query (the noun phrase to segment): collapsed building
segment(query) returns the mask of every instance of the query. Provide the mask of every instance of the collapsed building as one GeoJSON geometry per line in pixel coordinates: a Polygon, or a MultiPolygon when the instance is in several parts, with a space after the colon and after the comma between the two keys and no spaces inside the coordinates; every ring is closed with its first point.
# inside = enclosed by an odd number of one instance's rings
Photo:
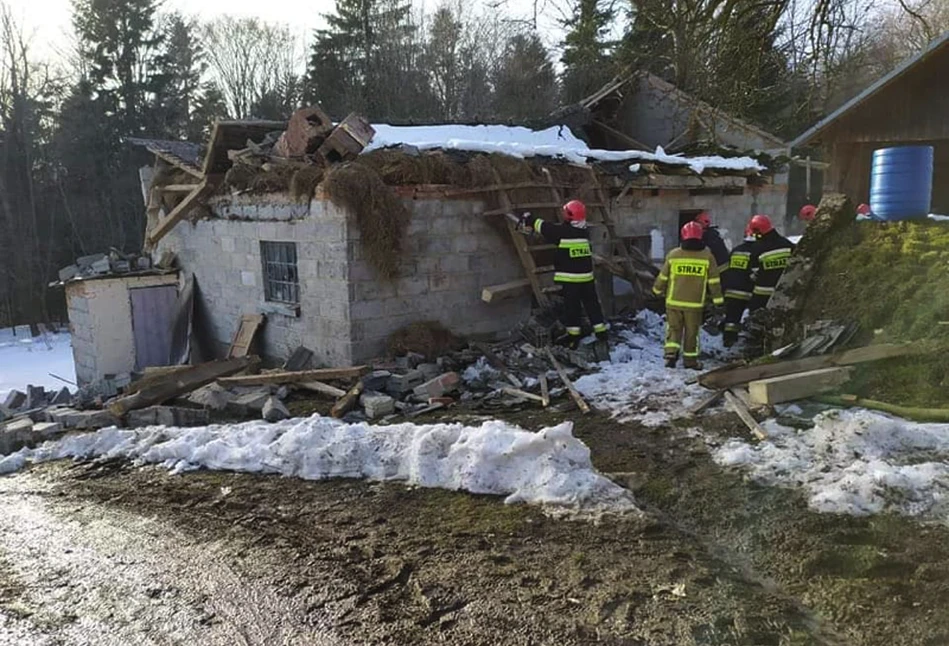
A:
{"type": "MultiPolygon", "coordinates": [[[[165,270],[155,286],[126,285],[138,305],[174,328],[185,298],[194,301],[194,319],[176,324],[204,339],[202,359],[228,354],[245,316],[266,318],[258,338],[260,355],[272,361],[285,361],[300,345],[312,350],[315,364],[348,366],[386,353],[386,340],[397,330],[419,321],[436,321],[460,336],[489,337],[505,334],[555,299],[551,247],[517,232],[508,215],[529,212],[554,220],[563,201],[577,197],[588,203],[601,299],[612,313],[624,299],[639,299],[655,272],[654,263],[678,243],[678,228],[702,210],[709,210],[726,239],[736,244],[750,215],[761,212],[783,215],[787,187],[772,183],[776,169],[746,156],[686,157],[640,151],[592,150],[565,126],[538,131],[509,126],[372,126],[353,116],[336,127],[316,108],[299,111],[290,122],[218,121],[205,151],[182,142],[132,141],[155,155],[155,164],[140,171],[148,214],[147,255],[165,267],[172,262],[177,272],[178,306],[169,308],[165,270]]],[[[135,314],[122,308],[113,312],[128,319],[132,347],[149,347],[107,367],[107,373],[140,370],[199,348],[130,323],[135,314]]],[[[74,330],[76,359],[102,345],[101,330],[74,330]]],[[[69,297],[85,309],[70,313],[74,328],[93,326],[95,302],[69,297]]],[[[68,296],[80,289],[88,293],[90,280],[116,279],[115,271],[95,276],[74,276],[65,283],[68,296]]],[[[76,372],[82,383],[104,378],[105,368],[89,364],[76,372]]]]}

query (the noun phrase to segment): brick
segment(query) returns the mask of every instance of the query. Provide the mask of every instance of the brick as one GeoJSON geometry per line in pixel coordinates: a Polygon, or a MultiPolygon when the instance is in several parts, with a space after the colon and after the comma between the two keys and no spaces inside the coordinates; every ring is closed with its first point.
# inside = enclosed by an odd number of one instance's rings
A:
{"type": "Polygon", "coordinates": [[[18,410],[27,402],[27,395],[20,391],[16,390],[11,390],[7,396],[3,404],[4,408],[11,410],[18,410]]]}
{"type": "Polygon", "coordinates": [[[439,376],[415,388],[414,393],[423,399],[438,398],[455,389],[458,385],[460,380],[457,373],[450,372],[439,376]]]}
{"type": "Polygon", "coordinates": [[[395,400],[390,396],[380,393],[365,393],[360,399],[360,403],[364,408],[366,416],[370,419],[375,419],[395,412],[395,400]]]}
{"type": "Polygon", "coordinates": [[[420,371],[414,370],[404,375],[393,375],[388,381],[385,388],[388,393],[400,397],[410,392],[418,386],[424,383],[424,376],[420,371]]]}

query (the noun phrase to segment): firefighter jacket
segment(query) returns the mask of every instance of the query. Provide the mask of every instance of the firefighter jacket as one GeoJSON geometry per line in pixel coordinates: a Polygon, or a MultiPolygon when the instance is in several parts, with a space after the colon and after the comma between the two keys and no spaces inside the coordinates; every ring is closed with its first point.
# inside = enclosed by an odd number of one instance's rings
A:
{"type": "Polygon", "coordinates": [[[532,229],[543,236],[546,241],[557,246],[555,254],[554,265],[555,270],[554,281],[558,283],[586,283],[594,281],[592,250],[589,239],[590,235],[585,222],[579,223],[551,223],[535,216],[527,221],[532,229]]]}
{"type": "Polygon", "coordinates": [[[752,296],[754,285],[751,275],[751,258],[755,244],[754,240],[748,240],[736,246],[731,253],[728,267],[721,275],[722,285],[725,297],[743,300],[750,300],[752,296]]]}
{"type": "Polygon", "coordinates": [[[722,305],[724,301],[722,294],[718,266],[712,253],[703,244],[699,250],[685,241],[683,246],[670,251],[666,258],[662,269],[656,280],[653,290],[656,295],[666,296],[666,308],[683,309],[702,309],[709,294],[715,305],[722,305]],[[694,247],[689,250],[686,246],[694,247]]]}
{"type": "Polygon", "coordinates": [[[755,271],[753,292],[755,296],[769,298],[774,292],[777,284],[787,265],[794,248],[794,244],[774,230],[758,238],[754,246],[751,258],[751,268],[755,271]]]}
{"type": "Polygon", "coordinates": [[[727,246],[721,235],[716,227],[710,226],[704,230],[702,241],[715,258],[718,268],[720,272],[725,270],[729,263],[729,251],[727,246]]]}

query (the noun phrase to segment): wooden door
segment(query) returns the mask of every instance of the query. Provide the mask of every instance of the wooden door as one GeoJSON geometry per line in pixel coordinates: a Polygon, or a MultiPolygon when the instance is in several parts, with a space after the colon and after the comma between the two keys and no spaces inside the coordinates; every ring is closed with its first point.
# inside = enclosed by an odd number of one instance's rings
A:
{"type": "Polygon", "coordinates": [[[136,356],[136,370],[142,370],[147,367],[164,366],[169,365],[173,320],[177,295],[177,287],[173,285],[162,285],[153,287],[135,288],[129,290],[131,306],[133,332],[136,356]]]}

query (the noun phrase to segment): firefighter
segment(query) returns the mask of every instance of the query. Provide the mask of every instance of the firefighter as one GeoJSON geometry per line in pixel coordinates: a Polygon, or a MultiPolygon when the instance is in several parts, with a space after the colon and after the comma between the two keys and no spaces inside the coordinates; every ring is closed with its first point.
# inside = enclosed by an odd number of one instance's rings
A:
{"type": "Polygon", "coordinates": [[[706,299],[710,295],[714,304],[719,307],[724,304],[721,288],[718,265],[713,255],[703,242],[703,229],[700,223],[692,221],[685,224],[681,230],[682,244],[668,253],[653,290],[656,295],[665,296],[667,324],[664,352],[667,368],[675,367],[681,349],[686,368],[699,369],[699,335],[703,319],[703,312],[706,299]]]}
{"type": "Polygon", "coordinates": [[[564,301],[564,320],[571,348],[578,348],[581,337],[581,316],[584,308],[598,340],[597,354],[601,356],[605,350],[608,359],[607,328],[594,281],[593,260],[589,231],[587,227],[585,204],[578,200],[572,200],[564,205],[562,211],[563,223],[554,224],[529,214],[522,215],[522,226],[527,227],[543,236],[549,243],[557,245],[554,264],[555,270],[554,281],[562,286],[562,294],[564,301]]]}
{"type": "Polygon", "coordinates": [[[756,239],[750,261],[754,284],[752,297],[749,303],[749,311],[755,311],[766,306],[774,292],[777,284],[787,265],[795,245],[775,230],[769,217],[765,215],[754,215],[747,226],[756,239]]]}
{"type": "Polygon", "coordinates": [[[751,257],[754,246],[755,239],[749,227],[746,227],[744,241],[732,250],[727,270],[722,273],[721,279],[724,292],[726,316],[724,325],[723,342],[726,347],[731,347],[737,341],[741,326],[741,319],[753,295],[754,284],[751,275],[751,257]]]}
{"type": "Polygon", "coordinates": [[[712,226],[710,215],[707,211],[703,211],[695,217],[695,221],[701,225],[703,230],[702,240],[714,257],[718,266],[719,272],[723,272],[729,263],[729,250],[717,227],[712,226]]]}

